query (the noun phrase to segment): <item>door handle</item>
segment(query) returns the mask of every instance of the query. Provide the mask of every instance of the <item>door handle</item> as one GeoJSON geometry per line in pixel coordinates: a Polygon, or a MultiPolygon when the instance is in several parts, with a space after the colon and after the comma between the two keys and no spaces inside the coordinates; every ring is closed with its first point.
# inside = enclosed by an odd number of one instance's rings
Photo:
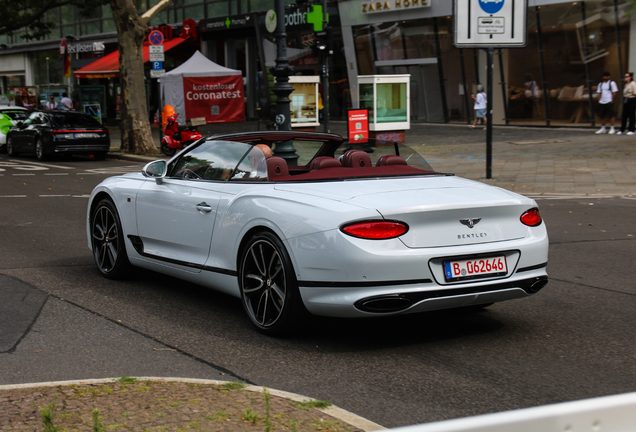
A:
{"type": "Polygon", "coordinates": [[[198,204],[194,207],[200,212],[203,212],[208,213],[212,211],[212,207],[207,204],[208,203],[203,202],[198,204]]]}

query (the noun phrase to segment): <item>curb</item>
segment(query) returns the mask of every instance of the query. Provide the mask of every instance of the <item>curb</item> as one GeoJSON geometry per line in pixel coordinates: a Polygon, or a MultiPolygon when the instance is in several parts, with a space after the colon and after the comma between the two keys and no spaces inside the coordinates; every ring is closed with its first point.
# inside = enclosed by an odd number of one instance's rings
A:
{"type": "MultiPolygon", "coordinates": [[[[357,415],[347,411],[334,405],[318,410],[366,432],[370,432],[388,429],[357,415]]],[[[25,389],[43,387],[51,387],[90,384],[103,384],[115,382],[120,378],[108,378],[106,379],[93,379],[60,381],[6,385],[0,385],[0,391],[5,390],[25,389]]],[[[233,381],[180,378],[152,377],[130,377],[142,381],[179,382],[185,383],[213,385],[224,385],[233,381]]],[[[279,390],[272,389],[268,389],[270,394],[279,397],[299,402],[315,401],[315,399],[297,394],[279,390]]],[[[251,385],[245,385],[244,390],[260,393],[264,392],[262,387],[251,385]]]]}

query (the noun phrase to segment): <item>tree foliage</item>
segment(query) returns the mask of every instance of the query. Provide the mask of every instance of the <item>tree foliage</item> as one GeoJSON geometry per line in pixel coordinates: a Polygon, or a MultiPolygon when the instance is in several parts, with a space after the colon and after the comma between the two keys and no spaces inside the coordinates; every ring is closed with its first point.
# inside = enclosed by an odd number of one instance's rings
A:
{"type": "Polygon", "coordinates": [[[50,21],[47,16],[47,12],[61,6],[70,5],[75,5],[83,16],[89,16],[91,12],[97,7],[109,3],[109,0],[0,0],[0,34],[11,34],[16,31],[21,29],[25,32],[20,36],[26,40],[41,39],[51,32],[57,23],[50,21]]]}

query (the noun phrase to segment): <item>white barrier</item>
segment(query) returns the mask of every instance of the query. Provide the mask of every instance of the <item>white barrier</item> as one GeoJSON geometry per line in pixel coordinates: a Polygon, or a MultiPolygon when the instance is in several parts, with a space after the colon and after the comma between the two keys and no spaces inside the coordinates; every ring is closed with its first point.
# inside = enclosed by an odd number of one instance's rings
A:
{"type": "Polygon", "coordinates": [[[431,423],[394,429],[395,432],[568,432],[636,432],[636,392],[618,395],[537,407],[431,423]]]}

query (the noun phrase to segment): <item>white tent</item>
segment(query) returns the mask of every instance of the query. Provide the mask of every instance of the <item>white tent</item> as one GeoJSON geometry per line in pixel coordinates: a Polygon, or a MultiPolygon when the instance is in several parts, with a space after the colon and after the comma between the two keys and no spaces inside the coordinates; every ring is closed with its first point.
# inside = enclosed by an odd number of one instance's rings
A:
{"type": "MultiPolygon", "coordinates": [[[[189,78],[194,79],[208,77],[218,77],[218,79],[231,76],[242,75],[242,71],[227,68],[217,64],[205,57],[200,51],[196,51],[193,56],[180,66],[171,71],[166,73],[164,77],[160,79],[161,108],[170,104],[178,115],[178,120],[179,124],[185,124],[186,118],[186,113],[184,89],[184,78],[189,78]]],[[[217,80],[212,78],[207,80],[212,83],[217,80]]],[[[242,77],[240,83],[240,91],[242,94],[242,77]]],[[[243,105],[243,95],[239,94],[241,101],[243,105]]],[[[211,105],[214,102],[206,102],[211,105]]]]}

